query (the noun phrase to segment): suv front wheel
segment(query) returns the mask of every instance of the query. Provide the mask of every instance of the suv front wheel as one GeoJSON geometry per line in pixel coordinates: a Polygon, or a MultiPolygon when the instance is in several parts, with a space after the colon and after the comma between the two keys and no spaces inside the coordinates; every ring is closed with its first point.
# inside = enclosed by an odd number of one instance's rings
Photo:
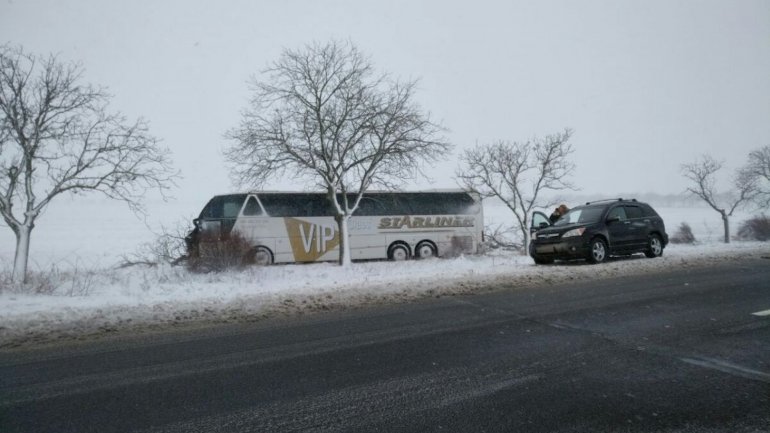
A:
{"type": "Polygon", "coordinates": [[[653,234],[649,237],[648,244],[648,248],[645,252],[646,257],[651,258],[660,257],[663,253],[663,244],[661,238],[657,234],[653,234]]]}
{"type": "Polygon", "coordinates": [[[590,249],[588,259],[590,263],[596,264],[604,262],[607,257],[607,246],[605,242],[600,238],[594,238],[590,244],[590,249]]]}

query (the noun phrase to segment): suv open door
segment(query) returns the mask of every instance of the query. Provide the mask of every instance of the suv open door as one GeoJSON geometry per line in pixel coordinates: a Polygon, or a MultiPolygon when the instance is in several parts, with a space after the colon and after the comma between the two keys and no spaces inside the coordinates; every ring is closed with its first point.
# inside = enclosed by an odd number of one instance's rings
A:
{"type": "Polygon", "coordinates": [[[532,235],[539,230],[543,228],[549,227],[551,225],[549,217],[544,213],[539,211],[535,211],[532,215],[530,229],[530,235],[532,235]]]}
{"type": "Polygon", "coordinates": [[[533,256],[533,248],[534,246],[532,241],[534,238],[537,231],[543,228],[549,227],[551,225],[549,217],[544,213],[539,211],[535,211],[532,215],[530,228],[529,229],[530,237],[529,248],[529,252],[530,256],[533,256]]]}

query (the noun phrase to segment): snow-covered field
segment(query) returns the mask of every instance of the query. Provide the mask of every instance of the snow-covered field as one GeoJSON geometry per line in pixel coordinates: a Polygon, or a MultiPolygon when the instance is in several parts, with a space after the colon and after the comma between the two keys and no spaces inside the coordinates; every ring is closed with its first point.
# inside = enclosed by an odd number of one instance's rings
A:
{"type": "MultiPolygon", "coordinates": [[[[291,265],[249,269],[220,274],[194,274],[181,267],[172,266],[116,268],[121,258],[154,239],[151,229],[172,225],[197,213],[196,205],[190,205],[181,216],[162,208],[157,214],[169,216],[166,220],[140,221],[119,204],[84,202],[66,209],[61,207],[45,216],[33,233],[31,269],[45,282],[39,284],[37,293],[6,288],[0,292],[0,347],[101,333],[128,328],[136,331],[155,326],[207,320],[232,321],[384,302],[399,302],[431,296],[472,293],[479,290],[496,289],[514,290],[527,285],[586,280],[628,274],[639,274],[750,257],[770,256],[770,243],[746,242],[721,243],[722,230],[720,216],[709,208],[658,208],[671,235],[682,221],[689,223],[698,241],[697,245],[670,245],[660,259],[635,258],[611,261],[601,265],[567,265],[535,266],[530,259],[509,251],[493,251],[485,255],[401,263],[377,262],[355,263],[347,269],[331,264],[291,265]]],[[[4,225],[0,230],[0,271],[8,275],[13,255],[13,236],[4,225]]],[[[503,207],[485,204],[485,218],[489,224],[513,219],[503,207]]],[[[748,215],[733,217],[733,233],[748,215]]]]}

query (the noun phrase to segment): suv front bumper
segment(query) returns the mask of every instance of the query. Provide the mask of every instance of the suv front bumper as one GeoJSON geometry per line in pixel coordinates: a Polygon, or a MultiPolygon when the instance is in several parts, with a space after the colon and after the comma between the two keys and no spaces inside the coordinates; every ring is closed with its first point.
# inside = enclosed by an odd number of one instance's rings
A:
{"type": "Polygon", "coordinates": [[[590,244],[581,237],[574,237],[572,238],[561,239],[557,242],[542,243],[535,241],[531,250],[531,254],[540,258],[557,259],[569,259],[584,258],[588,256],[590,252],[590,244]]]}

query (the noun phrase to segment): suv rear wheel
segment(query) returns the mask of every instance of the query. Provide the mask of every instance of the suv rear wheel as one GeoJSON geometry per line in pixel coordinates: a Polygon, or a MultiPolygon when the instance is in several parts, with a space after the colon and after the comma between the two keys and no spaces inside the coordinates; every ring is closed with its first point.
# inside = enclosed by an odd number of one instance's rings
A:
{"type": "Polygon", "coordinates": [[[661,238],[657,234],[653,234],[649,237],[648,244],[648,248],[645,252],[646,257],[651,258],[660,257],[663,252],[663,246],[661,238]]]}
{"type": "Polygon", "coordinates": [[[588,262],[596,264],[604,262],[607,257],[607,247],[605,242],[600,238],[594,238],[590,244],[590,250],[588,258],[588,262]]]}

